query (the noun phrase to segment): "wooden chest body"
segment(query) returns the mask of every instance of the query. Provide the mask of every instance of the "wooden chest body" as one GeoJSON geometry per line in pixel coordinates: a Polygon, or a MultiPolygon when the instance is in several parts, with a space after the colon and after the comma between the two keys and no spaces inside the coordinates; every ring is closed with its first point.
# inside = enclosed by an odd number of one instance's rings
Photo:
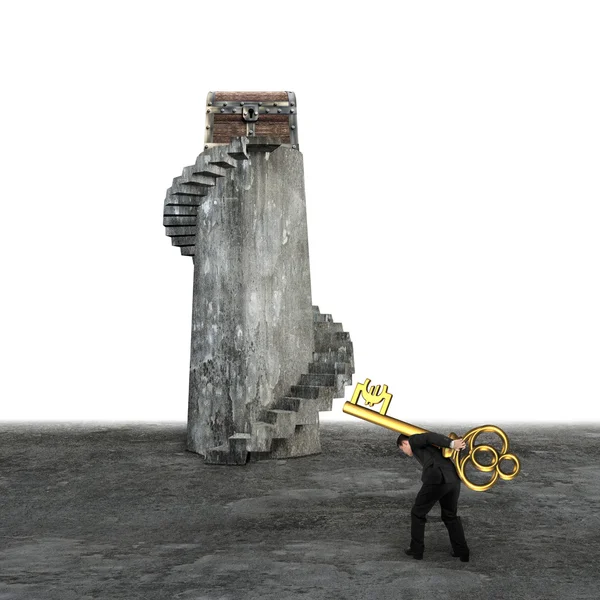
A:
{"type": "Polygon", "coordinates": [[[209,92],[207,97],[206,118],[205,149],[215,146],[230,143],[232,137],[262,137],[274,140],[285,146],[299,149],[297,126],[297,106],[294,92],[209,92]]]}

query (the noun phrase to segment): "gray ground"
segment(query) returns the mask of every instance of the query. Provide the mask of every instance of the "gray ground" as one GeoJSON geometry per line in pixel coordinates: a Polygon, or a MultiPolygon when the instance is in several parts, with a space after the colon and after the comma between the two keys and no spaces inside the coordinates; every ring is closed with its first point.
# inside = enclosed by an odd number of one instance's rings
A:
{"type": "MultiPolygon", "coordinates": [[[[503,425],[522,464],[520,476],[482,493],[463,489],[459,506],[472,556],[468,564],[450,556],[447,534],[435,507],[426,529],[426,558],[417,562],[402,552],[408,546],[410,505],[420,485],[417,461],[400,455],[394,447],[395,433],[370,424],[323,423],[321,456],[250,464],[245,467],[205,466],[199,456],[186,452],[184,424],[19,425],[0,422],[0,600],[43,599],[179,599],[184,600],[389,599],[401,597],[410,600],[437,598],[596,599],[600,598],[600,465],[600,425],[576,425],[560,428],[539,426],[503,425]]],[[[424,427],[444,433],[465,428],[422,423],[424,427]]]]}

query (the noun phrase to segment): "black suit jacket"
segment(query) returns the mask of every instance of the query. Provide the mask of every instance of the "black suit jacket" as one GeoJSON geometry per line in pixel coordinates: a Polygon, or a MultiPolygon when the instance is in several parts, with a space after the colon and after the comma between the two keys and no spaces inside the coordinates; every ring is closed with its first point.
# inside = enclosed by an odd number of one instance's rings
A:
{"type": "Polygon", "coordinates": [[[449,447],[452,440],[448,437],[432,432],[427,432],[410,436],[408,440],[414,455],[422,466],[423,468],[421,479],[423,483],[431,484],[454,483],[460,483],[460,479],[452,462],[448,459],[443,457],[441,448],[436,448],[432,444],[442,447],[449,447]]]}

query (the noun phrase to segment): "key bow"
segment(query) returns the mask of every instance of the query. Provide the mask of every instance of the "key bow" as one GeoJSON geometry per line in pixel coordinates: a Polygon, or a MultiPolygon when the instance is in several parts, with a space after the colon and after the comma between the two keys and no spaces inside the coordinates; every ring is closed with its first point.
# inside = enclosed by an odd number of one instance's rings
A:
{"type": "MultiPolygon", "coordinates": [[[[452,461],[461,480],[471,489],[475,491],[484,491],[492,487],[499,478],[506,480],[511,480],[520,472],[520,462],[516,455],[509,453],[509,441],[505,432],[499,427],[492,425],[482,425],[467,432],[462,438],[469,446],[469,450],[466,455],[460,458],[460,451],[447,448],[442,449],[443,455],[452,461]],[[491,479],[484,484],[476,484],[469,480],[464,469],[470,460],[477,471],[484,472],[493,472],[491,479]],[[502,448],[499,453],[493,446],[487,444],[476,445],[475,440],[481,433],[496,433],[502,441],[502,448]],[[489,452],[492,456],[492,462],[486,465],[477,461],[476,456],[478,452],[489,452]],[[501,468],[502,461],[511,461],[514,465],[512,473],[505,473],[501,468]]],[[[454,433],[450,433],[449,437],[456,440],[459,436],[454,433]]]]}

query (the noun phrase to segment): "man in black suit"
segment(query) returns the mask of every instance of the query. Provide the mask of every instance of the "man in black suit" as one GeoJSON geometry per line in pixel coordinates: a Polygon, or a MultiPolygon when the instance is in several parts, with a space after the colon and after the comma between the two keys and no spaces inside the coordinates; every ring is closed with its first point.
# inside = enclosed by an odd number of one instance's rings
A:
{"type": "Polygon", "coordinates": [[[452,555],[459,558],[464,562],[469,562],[469,549],[466,542],[460,517],[456,516],[461,481],[452,462],[442,455],[441,447],[448,447],[462,450],[467,444],[461,439],[454,440],[436,433],[428,432],[410,436],[400,435],[397,440],[398,447],[408,456],[415,456],[423,468],[421,479],[423,483],[411,511],[411,547],[404,552],[416,559],[423,559],[424,535],[427,514],[438,500],[441,507],[441,517],[448,531],[453,551],[452,555]]]}

